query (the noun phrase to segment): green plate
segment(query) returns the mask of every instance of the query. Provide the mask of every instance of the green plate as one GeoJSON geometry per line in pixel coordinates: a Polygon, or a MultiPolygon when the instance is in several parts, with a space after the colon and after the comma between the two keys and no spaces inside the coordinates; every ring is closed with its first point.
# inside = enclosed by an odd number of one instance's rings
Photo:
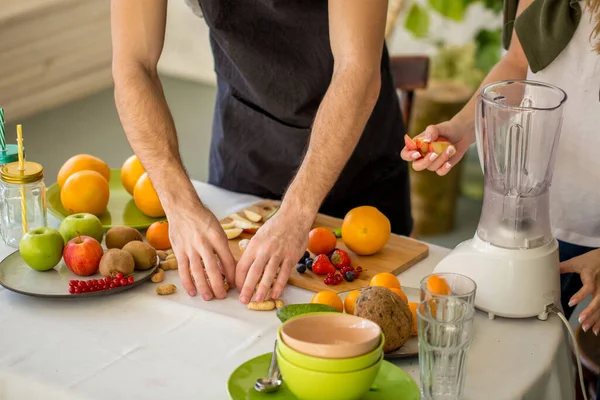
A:
{"type": "MultiPolygon", "coordinates": [[[[268,353],[250,360],[238,367],[231,375],[228,382],[228,390],[229,394],[233,400],[259,400],[263,399],[278,400],[293,400],[297,398],[292,394],[284,383],[277,392],[271,393],[262,393],[258,392],[254,389],[254,385],[257,379],[266,375],[268,371],[272,353],[268,353]]],[[[400,368],[389,362],[383,361],[379,374],[374,382],[373,389],[363,396],[363,400],[419,400],[420,396],[420,391],[418,386],[412,378],[400,368]]]]}
{"type": "MultiPolygon", "coordinates": [[[[114,226],[127,226],[138,229],[147,229],[153,222],[166,220],[166,218],[153,218],[145,216],[136,206],[132,197],[125,189],[122,185],[120,177],[121,169],[111,169],[111,176],[109,184],[110,188],[110,197],[107,209],[104,214],[99,217],[105,229],[108,229],[114,226]]],[[[47,188],[47,197],[48,211],[54,216],[62,220],[70,214],[63,208],[60,199],[60,189],[56,183],[47,188]]]]}

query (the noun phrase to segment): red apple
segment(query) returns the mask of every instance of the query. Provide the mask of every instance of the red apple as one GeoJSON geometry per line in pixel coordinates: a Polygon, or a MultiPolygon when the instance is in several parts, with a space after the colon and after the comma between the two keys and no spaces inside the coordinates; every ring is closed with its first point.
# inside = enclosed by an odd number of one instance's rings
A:
{"type": "Polygon", "coordinates": [[[72,272],[79,276],[89,276],[97,273],[101,259],[104,253],[103,249],[100,243],[92,237],[86,236],[78,236],[67,242],[63,252],[63,257],[66,265],[72,272]]]}

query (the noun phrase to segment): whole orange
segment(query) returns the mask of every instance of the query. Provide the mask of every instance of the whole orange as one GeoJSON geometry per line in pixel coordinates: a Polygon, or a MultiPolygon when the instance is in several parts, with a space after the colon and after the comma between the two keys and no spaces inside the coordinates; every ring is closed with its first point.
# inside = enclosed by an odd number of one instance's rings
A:
{"type": "Polygon", "coordinates": [[[386,272],[382,272],[377,274],[373,276],[370,282],[370,286],[381,286],[381,287],[401,289],[400,283],[398,279],[395,275],[386,272]]]}
{"type": "Polygon", "coordinates": [[[145,171],[142,165],[136,155],[131,155],[123,164],[121,170],[121,181],[123,186],[129,194],[133,195],[134,188],[138,180],[145,171]]]}
{"type": "Polygon", "coordinates": [[[164,217],[165,213],[159,198],[147,173],[145,172],[138,180],[135,186],[133,195],[135,204],[140,211],[147,216],[155,218],[164,217]]]}
{"type": "Polygon", "coordinates": [[[435,275],[431,275],[427,281],[427,290],[432,293],[440,295],[451,295],[451,289],[445,279],[439,276],[435,275]]]}
{"type": "Polygon", "coordinates": [[[412,335],[417,337],[418,333],[418,325],[417,312],[417,308],[419,305],[419,303],[413,302],[409,302],[408,305],[411,311],[413,320],[413,324],[412,335]]]}
{"type": "Polygon", "coordinates": [[[403,301],[407,304],[409,304],[407,295],[400,289],[396,288],[388,288],[392,291],[401,297],[403,301]]]}
{"type": "Polygon", "coordinates": [[[362,206],[353,209],[346,214],[342,226],[342,238],[345,244],[350,250],[359,255],[371,255],[376,253],[385,247],[391,235],[391,225],[389,219],[375,207],[367,206],[362,206]]]}
{"type": "Polygon", "coordinates": [[[150,245],[157,250],[166,250],[172,248],[169,235],[169,225],[167,221],[158,221],[151,224],[148,228],[146,232],[146,239],[149,245],[150,245]]]}
{"type": "Polygon", "coordinates": [[[346,313],[354,315],[355,304],[358,296],[360,295],[360,291],[358,290],[354,290],[347,294],[347,295],[344,300],[344,308],[346,313]]]}
{"type": "Polygon", "coordinates": [[[334,233],[329,229],[323,227],[319,227],[311,230],[309,234],[309,239],[307,248],[311,252],[316,255],[323,254],[328,254],[332,252],[336,247],[337,243],[337,239],[334,233]]]}
{"type": "Polygon", "coordinates": [[[58,187],[62,188],[69,177],[76,172],[87,170],[96,171],[108,181],[110,181],[110,168],[104,161],[94,156],[86,154],[79,154],[68,159],[62,166],[59,171],[57,178],[58,187]]]}
{"type": "Polygon", "coordinates": [[[102,215],[105,211],[109,200],[110,194],[108,181],[98,172],[89,170],[85,170],[74,173],[68,177],[63,186],[60,193],[60,197],[62,205],[69,214],[82,213],[89,213],[98,216],[102,215]]]}
{"type": "Polygon", "coordinates": [[[339,296],[334,292],[329,290],[325,290],[319,292],[315,294],[311,300],[311,303],[322,304],[328,305],[335,308],[340,312],[344,312],[344,304],[339,296]]]}

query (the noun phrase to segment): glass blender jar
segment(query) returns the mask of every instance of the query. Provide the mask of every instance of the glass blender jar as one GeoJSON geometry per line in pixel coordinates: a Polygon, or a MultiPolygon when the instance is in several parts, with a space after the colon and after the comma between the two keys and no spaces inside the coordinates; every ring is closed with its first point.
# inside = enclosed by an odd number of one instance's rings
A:
{"type": "Polygon", "coordinates": [[[549,192],[561,129],[562,108],[567,96],[561,89],[541,83],[525,81],[497,82],[484,88],[481,93],[476,115],[476,128],[478,149],[485,179],[484,201],[477,233],[482,240],[495,246],[510,249],[529,249],[545,245],[553,240],[549,218],[549,192]]]}
{"type": "Polygon", "coordinates": [[[460,273],[473,279],[477,285],[476,307],[488,312],[490,317],[498,316],[521,318],[537,316],[541,319],[547,318],[546,307],[551,304],[558,304],[560,297],[560,282],[558,266],[558,243],[552,236],[549,213],[549,194],[562,122],[562,108],[568,96],[560,88],[544,83],[522,80],[495,82],[483,88],[478,98],[475,122],[477,147],[485,181],[483,207],[476,233],[472,239],[462,243],[437,265],[434,271],[460,273]]]}

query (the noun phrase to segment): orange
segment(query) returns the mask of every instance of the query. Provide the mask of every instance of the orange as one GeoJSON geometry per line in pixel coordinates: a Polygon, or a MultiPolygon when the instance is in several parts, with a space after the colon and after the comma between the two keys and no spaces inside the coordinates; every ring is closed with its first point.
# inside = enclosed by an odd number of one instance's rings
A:
{"type": "Polygon", "coordinates": [[[418,333],[418,327],[417,312],[417,308],[420,304],[416,302],[409,302],[408,305],[411,311],[413,320],[413,324],[412,335],[417,337],[418,333]]]}
{"type": "Polygon", "coordinates": [[[60,188],[62,188],[69,177],[76,172],[87,170],[96,171],[108,181],[110,181],[110,168],[104,161],[94,156],[86,154],[79,154],[68,159],[62,166],[59,171],[57,178],[57,182],[60,188]]]}
{"type": "Polygon", "coordinates": [[[346,313],[349,314],[354,314],[355,305],[358,295],[359,297],[360,291],[358,290],[354,290],[347,294],[347,295],[344,300],[344,308],[346,313]]]}
{"type": "Polygon", "coordinates": [[[323,254],[328,254],[332,252],[336,247],[337,243],[337,239],[334,233],[329,229],[323,227],[319,227],[311,230],[309,234],[308,249],[311,252],[316,255],[323,254]]]}
{"type": "Polygon", "coordinates": [[[451,295],[451,289],[445,279],[436,275],[433,275],[428,278],[427,283],[427,290],[432,293],[440,295],[451,295]]]}
{"type": "Polygon", "coordinates": [[[165,213],[157,193],[154,188],[150,179],[147,173],[143,173],[141,177],[138,180],[135,186],[133,195],[135,204],[140,211],[147,216],[155,218],[164,217],[165,213]]]}
{"type": "Polygon", "coordinates": [[[379,273],[373,276],[370,282],[370,286],[380,286],[388,288],[392,288],[401,289],[400,283],[397,277],[391,273],[383,272],[384,273],[379,273]]]}
{"type": "Polygon", "coordinates": [[[329,290],[325,290],[317,293],[312,297],[311,303],[322,304],[328,305],[335,308],[340,312],[344,312],[344,305],[341,299],[335,292],[329,290]]]}
{"type": "Polygon", "coordinates": [[[129,194],[133,195],[134,188],[139,178],[143,175],[145,171],[142,165],[136,155],[131,155],[123,164],[121,170],[121,181],[123,186],[129,194]]]}
{"type": "Polygon", "coordinates": [[[350,250],[359,255],[371,255],[377,253],[386,246],[391,234],[391,225],[389,219],[375,207],[367,206],[362,206],[353,209],[346,214],[342,224],[342,238],[345,244],[350,250]]]}
{"type": "Polygon", "coordinates": [[[167,221],[158,221],[151,224],[148,228],[146,232],[146,240],[151,246],[157,250],[166,250],[172,248],[169,235],[169,225],[167,221]]]}
{"type": "Polygon", "coordinates": [[[401,297],[404,302],[408,304],[408,298],[406,294],[400,289],[396,288],[388,288],[392,291],[401,297]]]}
{"type": "Polygon", "coordinates": [[[99,216],[104,213],[108,204],[110,194],[108,181],[98,172],[89,170],[74,173],[68,177],[63,186],[60,193],[60,197],[62,205],[69,214],[82,213],[90,213],[99,216]]]}

